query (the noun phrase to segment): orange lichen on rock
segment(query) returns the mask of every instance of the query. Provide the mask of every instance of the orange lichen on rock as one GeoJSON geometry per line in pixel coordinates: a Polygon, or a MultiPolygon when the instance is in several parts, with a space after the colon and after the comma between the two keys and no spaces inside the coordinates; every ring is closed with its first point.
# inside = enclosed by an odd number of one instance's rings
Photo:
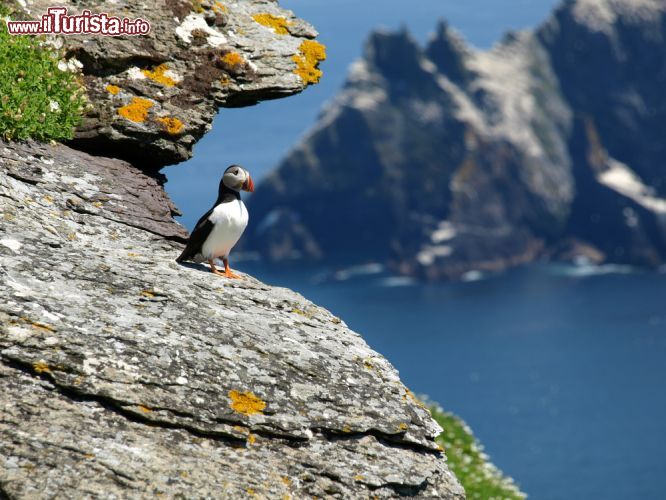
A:
{"type": "Polygon", "coordinates": [[[231,407],[233,410],[244,415],[262,414],[267,404],[251,392],[241,392],[234,390],[230,390],[228,395],[232,402],[231,407]]]}
{"type": "Polygon", "coordinates": [[[120,87],[113,85],[110,84],[106,86],[106,89],[109,93],[113,95],[117,95],[120,91],[121,90],[120,87]]]}
{"type": "Polygon", "coordinates": [[[277,16],[267,13],[260,13],[252,16],[253,19],[258,23],[262,25],[273,29],[275,33],[282,35],[289,34],[288,27],[291,23],[286,18],[277,16]]]}
{"type": "Polygon", "coordinates": [[[173,87],[178,82],[165,73],[170,69],[166,63],[163,63],[151,70],[144,69],[142,72],[146,77],[156,82],[168,87],[173,87]]]}
{"type": "Polygon", "coordinates": [[[318,42],[310,40],[304,40],[299,47],[300,55],[294,55],[292,58],[297,66],[294,72],[305,82],[309,84],[318,83],[323,73],[322,71],[318,69],[318,64],[322,61],[326,59],[326,47],[322,44],[318,42]]]}
{"type": "Polygon", "coordinates": [[[214,12],[225,13],[228,11],[227,7],[220,2],[221,1],[216,1],[213,6],[212,8],[214,12]]]}
{"type": "Polygon", "coordinates": [[[171,117],[163,117],[157,119],[164,127],[168,134],[172,135],[176,135],[180,133],[184,127],[183,123],[179,119],[171,117]]]}
{"type": "Polygon", "coordinates": [[[50,332],[55,332],[54,328],[48,325],[41,323],[33,321],[25,317],[20,318],[30,324],[33,328],[43,332],[49,333],[50,332]]]}
{"type": "Polygon", "coordinates": [[[148,110],[153,106],[153,102],[148,99],[137,97],[133,97],[130,103],[118,109],[118,114],[131,121],[138,123],[144,122],[148,115],[148,110]]]}
{"type": "Polygon", "coordinates": [[[237,69],[246,63],[245,59],[241,55],[236,52],[229,52],[222,56],[221,60],[224,64],[224,65],[232,69],[237,69]]]}
{"type": "Polygon", "coordinates": [[[35,372],[40,374],[43,373],[49,373],[51,372],[50,368],[48,364],[42,361],[39,361],[32,364],[33,368],[35,372]]]}

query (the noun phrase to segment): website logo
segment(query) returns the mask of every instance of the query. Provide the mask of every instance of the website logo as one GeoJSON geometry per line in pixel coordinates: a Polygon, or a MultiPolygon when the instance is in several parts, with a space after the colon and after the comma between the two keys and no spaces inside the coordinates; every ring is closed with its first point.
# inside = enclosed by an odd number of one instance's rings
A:
{"type": "Polygon", "coordinates": [[[46,34],[77,35],[81,34],[111,36],[121,36],[125,35],[136,36],[148,34],[151,29],[150,22],[140,18],[132,19],[115,17],[103,12],[98,14],[85,9],[81,14],[69,15],[66,7],[51,7],[39,20],[23,21],[6,20],[8,32],[13,35],[33,35],[46,34]]]}

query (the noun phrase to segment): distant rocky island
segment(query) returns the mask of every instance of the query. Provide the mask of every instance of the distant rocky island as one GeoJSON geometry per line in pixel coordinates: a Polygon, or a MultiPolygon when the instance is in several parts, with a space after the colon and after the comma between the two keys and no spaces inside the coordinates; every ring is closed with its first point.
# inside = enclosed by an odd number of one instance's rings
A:
{"type": "Polygon", "coordinates": [[[565,2],[535,31],[508,33],[490,52],[478,51],[470,47],[443,21],[426,47],[419,46],[407,32],[374,32],[368,39],[363,57],[353,64],[341,93],[324,109],[316,125],[259,187],[250,202],[253,220],[245,238],[245,249],[275,260],[308,259],[347,263],[382,262],[397,272],[432,280],[461,278],[471,271],[495,271],[541,259],[594,263],[618,263],[656,268],[666,261],[666,92],[666,3],[654,0],[579,0],[565,2]]]}

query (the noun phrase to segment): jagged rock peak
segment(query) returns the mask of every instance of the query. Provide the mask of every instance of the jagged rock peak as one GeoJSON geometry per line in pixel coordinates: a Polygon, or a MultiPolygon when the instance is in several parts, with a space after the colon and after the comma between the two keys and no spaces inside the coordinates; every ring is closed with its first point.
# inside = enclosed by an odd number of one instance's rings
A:
{"type": "Polygon", "coordinates": [[[450,27],[446,21],[442,19],[438,23],[434,34],[427,45],[426,52],[429,59],[436,65],[439,72],[446,76],[452,81],[459,84],[467,82],[470,76],[466,63],[472,52],[461,35],[456,31],[450,27]]]}
{"type": "Polygon", "coordinates": [[[509,34],[489,51],[471,50],[443,23],[424,53],[406,32],[372,35],[364,61],[355,64],[344,89],[298,149],[288,156],[250,202],[260,221],[269,210],[280,208],[299,224],[294,229],[258,234],[251,225],[247,233],[250,248],[277,249],[267,255],[308,255],[337,262],[355,251],[357,264],[371,258],[401,272],[433,279],[462,277],[469,271],[493,271],[557,254],[562,242],[575,241],[574,248],[595,248],[595,260],[655,267],[666,261],[666,227],[662,211],[666,200],[666,178],[662,166],[666,151],[662,135],[666,121],[663,86],[666,69],[666,1],[580,0],[564,4],[538,29],[509,34]],[[288,198],[274,188],[277,180],[297,171],[310,173],[300,184],[308,187],[305,198],[294,184],[288,198]],[[353,171],[366,182],[337,183],[340,170],[353,171]],[[327,214],[347,213],[354,224],[342,223],[327,214]]]}
{"type": "Polygon", "coordinates": [[[365,45],[363,56],[368,65],[389,79],[394,78],[400,78],[423,70],[420,64],[423,58],[423,50],[405,27],[398,31],[377,30],[370,35],[365,45]]]}

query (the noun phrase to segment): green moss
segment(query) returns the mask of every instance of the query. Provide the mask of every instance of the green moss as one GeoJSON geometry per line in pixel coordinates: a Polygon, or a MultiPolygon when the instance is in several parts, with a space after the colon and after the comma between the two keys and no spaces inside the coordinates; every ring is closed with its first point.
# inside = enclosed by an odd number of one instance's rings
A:
{"type": "Polygon", "coordinates": [[[80,122],[87,104],[84,90],[72,72],[58,70],[58,62],[62,60],[62,54],[46,45],[43,37],[9,34],[4,17],[10,14],[7,10],[0,8],[0,136],[6,140],[31,138],[39,140],[60,139],[68,139],[72,137],[74,129],[80,122]]]}
{"type": "Polygon", "coordinates": [[[506,476],[489,461],[489,457],[483,453],[483,447],[474,436],[469,428],[459,417],[444,411],[436,404],[428,403],[429,408],[434,419],[441,425],[444,430],[435,440],[444,448],[450,468],[465,489],[468,500],[486,500],[491,499],[516,500],[525,499],[526,495],[520,491],[518,487],[511,478],[506,476]]]}

